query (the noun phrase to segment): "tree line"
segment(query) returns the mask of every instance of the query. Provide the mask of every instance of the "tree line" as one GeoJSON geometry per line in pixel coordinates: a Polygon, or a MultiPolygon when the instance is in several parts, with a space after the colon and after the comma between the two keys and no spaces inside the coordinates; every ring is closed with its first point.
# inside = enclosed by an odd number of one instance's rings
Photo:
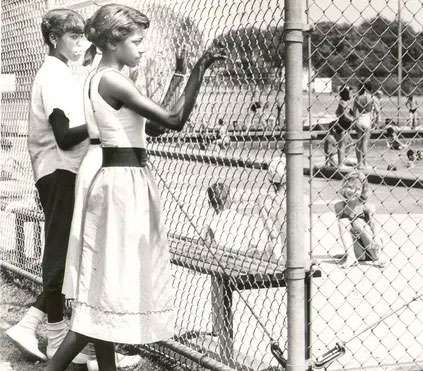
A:
{"type": "MultiPolygon", "coordinates": [[[[348,83],[355,86],[360,81],[369,80],[375,89],[381,89],[387,94],[396,94],[398,90],[399,41],[398,32],[400,25],[398,20],[388,20],[380,15],[357,24],[329,22],[320,22],[315,24],[313,31],[305,35],[303,52],[304,58],[303,63],[305,68],[311,62],[315,77],[328,77],[333,79],[335,86],[341,83],[348,83]]],[[[266,83],[275,78],[275,74],[282,73],[284,62],[283,25],[262,29],[252,26],[232,30],[218,38],[225,43],[229,51],[230,57],[222,73],[228,76],[236,76],[239,80],[246,79],[252,79],[266,83]]],[[[402,70],[402,93],[408,94],[413,92],[420,93],[420,81],[423,74],[423,32],[417,32],[408,24],[403,22],[401,26],[402,46],[401,50],[402,70]]]]}

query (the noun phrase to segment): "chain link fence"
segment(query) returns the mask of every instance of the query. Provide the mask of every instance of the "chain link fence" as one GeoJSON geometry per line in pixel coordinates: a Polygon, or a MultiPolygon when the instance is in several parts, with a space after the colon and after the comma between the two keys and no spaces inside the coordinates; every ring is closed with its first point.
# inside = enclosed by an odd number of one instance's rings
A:
{"type": "Polygon", "coordinates": [[[305,85],[304,98],[307,125],[318,140],[312,140],[309,147],[310,185],[312,217],[312,256],[319,261],[325,279],[314,280],[312,300],[313,314],[313,353],[317,364],[324,368],[326,360],[334,360],[329,369],[383,369],[420,370],[423,366],[422,270],[423,255],[420,248],[422,212],[422,165],[419,154],[422,143],[420,121],[421,101],[422,39],[423,11],[421,2],[407,1],[312,1],[308,0],[305,17],[312,30],[306,34],[304,46],[305,85]],[[346,179],[357,166],[368,182],[359,202],[346,204],[346,179]],[[360,127],[360,116],[365,116],[368,110],[368,128],[360,127]],[[356,121],[347,121],[343,112],[350,110],[356,121]],[[375,256],[363,255],[363,246],[367,255],[373,247],[379,250],[375,256]],[[350,266],[354,255],[360,260],[357,265],[350,266]],[[360,95],[363,82],[368,92],[360,95]],[[364,101],[370,109],[359,109],[364,101]],[[364,152],[366,161],[360,163],[364,152]]]}
{"type": "MultiPolygon", "coordinates": [[[[216,39],[225,45],[229,58],[208,72],[194,111],[184,131],[149,140],[149,162],[160,188],[174,271],[177,337],[173,341],[150,349],[183,362],[170,349],[183,353],[209,369],[280,370],[287,355],[287,301],[285,272],[285,188],[276,190],[270,181],[285,183],[281,176],[284,128],[284,9],[281,1],[240,0],[207,2],[199,0],[190,1],[128,0],[119,2],[138,8],[152,19],[146,41],[146,54],[138,72],[137,87],[160,103],[175,68],[175,54],[183,49],[187,52],[189,68],[216,39]]],[[[304,5],[307,28],[304,33],[303,56],[303,75],[304,129],[310,130],[312,139],[306,142],[304,163],[307,215],[306,252],[319,267],[310,271],[308,262],[306,283],[307,353],[309,368],[346,369],[421,369],[423,362],[422,254],[418,248],[423,236],[421,207],[423,163],[418,156],[421,139],[419,124],[420,87],[423,11],[417,1],[362,1],[308,0],[304,5]],[[366,167],[362,171],[369,183],[361,211],[371,204],[376,211],[371,217],[381,241],[380,257],[346,268],[342,267],[355,210],[347,211],[349,219],[336,212],[342,199],[340,191],[345,177],[356,165],[355,147],[360,135],[369,135],[366,167]],[[344,85],[351,87],[351,107],[362,81],[370,84],[369,100],[381,93],[372,110],[372,127],[369,133],[356,132],[354,123],[339,131],[337,112],[340,91],[344,85]],[[340,141],[346,152],[342,165],[337,163],[340,141]],[[409,149],[414,151],[415,159],[406,158],[409,149]],[[400,149],[393,149],[395,140],[401,144],[400,149]],[[387,127],[393,127],[394,139],[388,132],[387,127]]],[[[46,53],[39,30],[41,16],[51,7],[72,7],[88,18],[104,1],[61,0],[46,1],[4,0],[1,4],[1,74],[16,76],[16,90],[3,92],[1,100],[0,258],[3,265],[39,281],[41,252],[43,244],[43,217],[35,191],[26,143],[28,102],[32,80],[46,53]]],[[[360,252],[359,233],[352,233],[352,241],[360,252]]]]}

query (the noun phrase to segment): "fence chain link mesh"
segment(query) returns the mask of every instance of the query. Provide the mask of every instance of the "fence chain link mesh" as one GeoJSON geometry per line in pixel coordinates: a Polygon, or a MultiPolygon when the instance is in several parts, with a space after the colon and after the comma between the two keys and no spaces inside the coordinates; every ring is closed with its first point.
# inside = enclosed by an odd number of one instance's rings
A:
{"type": "MultiPolygon", "coordinates": [[[[417,153],[421,142],[420,123],[423,9],[416,1],[362,1],[308,0],[305,4],[305,18],[311,27],[304,33],[304,128],[312,133],[304,163],[310,234],[308,252],[321,271],[321,277],[313,279],[310,302],[310,366],[332,369],[418,369],[423,363],[422,252],[418,249],[422,236],[422,164],[417,153]],[[344,250],[334,207],[341,198],[342,179],[354,167],[356,142],[360,137],[353,125],[342,133],[334,132],[340,87],[347,85],[352,88],[352,101],[356,98],[359,83],[369,81],[371,98],[380,90],[379,114],[373,116],[369,137],[368,167],[362,170],[369,182],[367,203],[375,208],[374,222],[381,240],[381,257],[385,262],[383,269],[370,261],[348,268],[341,267],[344,250]],[[346,165],[339,168],[336,154],[341,136],[346,143],[346,165]],[[345,352],[331,364],[326,364],[324,354],[337,346],[345,352]],[[396,140],[404,146],[396,151],[386,131],[393,126],[396,140]],[[414,150],[415,161],[406,157],[408,149],[414,150]]],[[[214,66],[207,74],[194,111],[184,130],[149,140],[149,164],[160,187],[164,220],[167,228],[174,272],[177,342],[236,370],[279,370],[281,366],[270,351],[270,343],[277,342],[286,356],[287,340],[284,238],[285,212],[284,189],[277,192],[269,181],[279,174],[284,129],[283,2],[252,0],[187,1],[127,0],[118,2],[137,8],[149,16],[151,24],[146,41],[146,53],[138,70],[137,87],[147,95],[160,103],[175,68],[175,53],[186,52],[189,69],[199,56],[216,41],[224,43],[229,59],[214,66]],[[216,213],[213,204],[224,210],[216,213]]],[[[88,18],[104,1],[57,0],[51,1],[3,0],[1,4],[1,73],[16,76],[16,91],[3,92],[1,97],[0,254],[1,263],[39,280],[43,237],[43,216],[35,189],[26,145],[28,105],[32,80],[46,53],[39,28],[41,17],[49,8],[72,7],[88,18]]],[[[165,348],[157,347],[159,353],[170,354],[165,348]]]]}
{"type": "MultiPolygon", "coordinates": [[[[314,280],[312,300],[313,314],[313,356],[319,361],[326,352],[341,356],[331,364],[330,369],[421,369],[423,359],[422,276],[421,265],[423,258],[419,247],[422,236],[422,191],[421,187],[422,165],[419,154],[421,146],[421,73],[423,65],[422,54],[422,3],[410,1],[315,1],[307,0],[306,18],[313,30],[307,33],[304,49],[305,79],[308,83],[304,93],[306,124],[317,136],[309,145],[310,185],[312,212],[312,256],[320,262],[323,278],[314,280]],[[345,196],[343,179],[356,167],[367,179],[367,189],[360,203],[363,209],[374,210],[374,214],[361,217],[359,209],[336,211],[345,196]],[[352,109],[364,100],[360,96],[360,88],[364,83],[369,92],[364,94],[370,106],[370,129],[359,130],[359,119],[348,124],[338,107],[341,103],[352,109]],[[351,267],[345,264],[345,246],[355,245],[357,254],[363,245],[372,246],[375,242],[380,248],[380,257],[375,262],[365,261],[351,267]],[[360,154],[360,140],[364,137],[368,143],[366,162],[359,166],[360,154]],[[342,94],[346,86],[350,89],[350,99],[342,94]]],[[[349,259],[355,248],[349,248],[349,259]]]]}

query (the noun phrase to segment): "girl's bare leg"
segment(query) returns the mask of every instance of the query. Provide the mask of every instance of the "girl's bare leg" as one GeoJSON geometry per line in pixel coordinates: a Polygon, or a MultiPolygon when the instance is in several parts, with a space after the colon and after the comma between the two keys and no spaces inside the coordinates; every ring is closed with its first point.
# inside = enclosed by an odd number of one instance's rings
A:
{"type": "Polygon", "coordinates": [[[349,223],[344,225],[343,225],[339,228],[341,228],[340,232],[342,235],[342,240],[345,253],[346,257],[346,260],[342,263],[341,267],[344,268],[348,268],[356,264],[357,264],[357,260],[355,256],[354,247],[354,237],[352,233],[351,232],[349,223]]]}
{"type": "Polygon", "coordinates": [[[80,352],[87,344],[90,340],[90,338],[75,332],[69,331],[59,348],[56,352],[53,358],[49,361],[47,366],[46,371],[64,371],[71,362],[80,352]]]}
{"type": "Polygon", "coordinates": [[[373,233],[371,228],[364,220],[360,219],[357,218],[357,219],[353,221],[352,226],[354,231],[359,237],[363,243],[365,248],[366,247],[370,247],[374,240],[374,238],[373,233]]]}
{"type": "Polygon", "coordinates": [[[94,343],[99,370],[104,371],[116,371],[115,356],[115,350],[114,343],[109,342],[100,340],[95,340],[94,343]]]}
{"type": "Polygon", "coordinates": [[[340,133],[342,134],[338,134],[336,138],[337,142],[337,148],[338,162],[338,166],[342,166],[344,164],[345,156],[345,132],[340,133]]]}
{"type": "Polygon", "coordinates": [[[364,132],[363,131],[362,138],[362,146],[361,144],[362,150],[362,162],[364,167],[368,166],[367,165],[367,157],[368,147],[370,132],[368,131],[364,132]]]}
{"type": "MultiPolygon", "coordinates": [[[[378,251],[380,251],[382,247],[380,238],[377,236],[375,236],[370,226],[363,220],[359,219],[353,222],[353,228],[356,233],[360,235],[360,239],[365,249],[372,249],[378,251]]],[[[379,257],[374,262],[378,265],[382,265],[385,263],[383,258],[379,257]]]]}
{"type": "Polygon", "coordinates": [[[362,140],[363,132],[357,130],[357,134],[359,138],[357,140],[355,148],[356,155],[357,161],[357,166],[359,170],[361,166],[362,168],[362,140]]]}

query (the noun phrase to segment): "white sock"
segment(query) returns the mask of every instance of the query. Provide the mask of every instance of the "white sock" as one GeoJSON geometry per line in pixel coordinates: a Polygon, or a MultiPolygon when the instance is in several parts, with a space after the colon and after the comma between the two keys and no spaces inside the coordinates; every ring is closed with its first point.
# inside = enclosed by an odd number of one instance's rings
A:
{"type": "Polygon", "coordinates": [[[47,350],[47,358],[51,358],[57,350],[63,341],[68,331],[68,327],[64,319],[60,322],[53,323],[49,322],[47,324],[47,337],[48,341],[47,350]]]}

